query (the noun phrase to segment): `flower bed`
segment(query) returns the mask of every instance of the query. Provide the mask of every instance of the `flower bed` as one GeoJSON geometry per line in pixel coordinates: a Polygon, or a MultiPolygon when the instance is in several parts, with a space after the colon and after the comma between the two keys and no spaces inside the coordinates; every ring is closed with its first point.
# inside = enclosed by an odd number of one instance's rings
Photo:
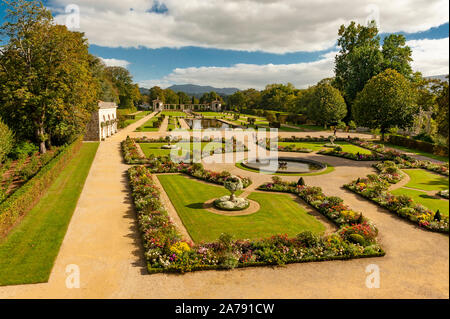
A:
{"type": "MultiPolygon", "coordinates": [[[[149,158],[141,157],[138,150],[135,141],[127,136],[127,139],[122,142],[122,148],[125,161],[128,164],[146,164],[148,169],[153,173],[183,173],[191,176],[195,178],[223,186],[224,181],[231,175],[228,171],[216,172],[204,169],[203,165],[200,163],[195,163],[193,164],[180,162],[180,163],[173,162],[169,157],[165,156],[158,157],[154,156],[150,156],[149,158]]],[[[241,177],[244,188],[248,187],[253,182],[248,178],[241,177]]]]}
{"type": "MultiPolygon", "coordinates": [[[[152,162],[159,157],[151,155],[147,158],[140,153],[138,149],[137,143],[158,143],[169,142],[167,139],[163,138],[156,139],[140,138],[130,138],[129,136],[123,141],[121,143],[122,152],[126,163],[129,164],[146,164],[152,162]]],[[[241,151],[239,149],[241,146],[243,151],[248,151],[248,149],[239,142],[234,141],[233,146],[233,152],[241,151]]],[[[222,148],[222,153],[226,153],[228,150],[225,144],[222,148]]],[[[210,150],[210,155],[214,154],[218,151],[214,150],[210,150]]],[[[211,138],[207,140],[206,139],[202,142],[212,142],[211,138]]],[[[200,140],[192,140],[191,138],[191,142],[200,142],[200,140]]],[[[179,140],[171,142],[172,144],[180,142],[179,140]]],[[[188,158],[187,161],[191,161],[188,158]]]]}
{"type": "MultiPolygon", "coordinates": [[[[327,137],[323,136],[317,137],[312,137],[308,135],[309,136],[301,137],[296,137],[294,136],[282,138],[278,138],[278,142],[294,142],[292,143],[299,142],[320,142],[329,143],[330,141],[331,136],[327,137]]],[[[348,142],[349,138],[337,137],[333,137],[334,142],[348,142]]],[[[269,144],[269,141],[267,141],[267,144],[269,144]]]]}
{"type": "Polygon", "coordinates": [[[402,179],[397,167],[394,162],[389,162],[382,167],[379,175],[371,174],[364,178],[360,178],[348,184],[344,185],[344,187],[376,203],[380,206],[422,227],[431,231],[446,233],[448,234],[449,230],[449,220],[448,216],[442,216],[436,213],[420,204],[416,203],[407,195],[393,195],[387,191],[391,183],[396,183],[402,179]]]}
{"type": "MultiPolygon", "coordinates": [[[[149,273],[168,272],[186,272],[198,270],[221,269],[229,269],[240,267],[267,265],[280,265],[289,263],[383,256],[385,252],[375,243],[376,228],[367,222],[355,225],[348,224],[342,227],[339,232],[325,236],[318,236],[308,232],[303,232],[295,238],[289,238],[285,235],[277,235],[270,238],[255,241],[245,240],[232,240],[230,235],[222,234],[216,242],[195,244],[181,240],[181,237],[162,204],[159,191],[154,183],[151,170],[143,166],[130,167],[128,173],[144,247],[147,266],[149,273]]],[[[362,215],[358,214],[358,219],[363,219],[362,215]]]]}
{"type": "Polygon", "coordinates": [[[420,168],[424,169],[429,170],[442,175],[449,176],[449,164],[447,163],[440,164],[434,163],[430,161],[417,160],[403,153],[397,151],[393,149],[387,148],[383,145],[354,139],[348,141],[349,142],[361,147],[368,149],[381,154],[387,159],[393,161],[397,164],[399,168],[420,168]]]}
{"type": "Polygon", "coordinates": [[[370,154],[352,153],[342,151],[339,147],[339,146],[333,148],[327,149],[323,149],[319,151],[318,150],[318,154],[332,156],[340,157],[352,160],[359,161],[379,161],[384,160],[384,156],[374,153],[370,154]]]}
{"type": "MultiPolygon", "coordinates": [[[[286,146],[278,146],[278,151],[283,152],[295,152],[306,153],[310,153],[314,151],[312,150],[307,148],[303,148],[297,147],[294,145],[288,145],[286,146]]],[[[270,146],[268,144],[266,148],[268,150],[270,150],[270,146]]]]}

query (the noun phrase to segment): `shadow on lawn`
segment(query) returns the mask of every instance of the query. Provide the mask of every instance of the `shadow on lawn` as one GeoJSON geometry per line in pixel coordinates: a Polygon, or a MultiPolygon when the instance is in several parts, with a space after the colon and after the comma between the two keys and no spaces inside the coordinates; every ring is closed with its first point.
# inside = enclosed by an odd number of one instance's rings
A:
{"type": "Polygon", "coordinates": [[[192,209],[203,209],[204,207],[204,203],[193,203],[185,206],[192,209]]]}

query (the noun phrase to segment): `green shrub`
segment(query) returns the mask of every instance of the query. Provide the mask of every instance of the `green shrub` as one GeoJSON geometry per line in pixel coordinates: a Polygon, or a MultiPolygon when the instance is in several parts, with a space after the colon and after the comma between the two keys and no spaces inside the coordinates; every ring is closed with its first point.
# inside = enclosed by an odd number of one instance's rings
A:
{"type": "Polygon", "coordinates": [[[364,246],[366,245],[366,241],[365,241],[364,237],[358,234],[350,234],[348,237],[348,239],[352,242],[356,244],[361,244],[359,245],[364,246]]]}
{"type": "Polygon", "coordinates": [[[25,181],[26,181],[36,174],[40,167],[40,160],[38,155],[34,154],[30,159],[30,161],[22,167],[18,173],[19,177],[25,181]]]}
{"type": "Polygon", "coordinates": [[[23,159],[35,153],[39,150],[37,146],[35,144],[25,141],[21,141],[20,143],[16,144],[14,148],[11,151],[11,158],[15,160],[19,159],[23,159]]]}
{"type": "Polygon", "coordinates": [[[310,231],[305,231],[297,235],[297,240],[302,243],[308,248],[316,246],[320,241],[319,237],[310,231]]]}
{"type": "Polygon", "coordinates": [[[233,269],[237,267],[239,263],[239,261],[237,257],[232,253],[231,252],[227,252],[225,253],[219,257],[219,265],[223,267],[225,269],[233,269]]]}
{"type": "Polygon", "coordinates": [[[1,118],[0,119],[0,162],[1,164],[5,160],[7,155],[9,154],[13,147],[14,139],[14,135],[7,125],[3,122],[1,118]]]}

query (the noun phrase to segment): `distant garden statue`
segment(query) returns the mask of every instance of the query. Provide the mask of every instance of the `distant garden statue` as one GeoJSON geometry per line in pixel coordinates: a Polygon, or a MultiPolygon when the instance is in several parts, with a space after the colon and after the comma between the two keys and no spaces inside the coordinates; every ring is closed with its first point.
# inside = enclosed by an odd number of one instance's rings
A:
{"type": "Polygon", "coordinates": [[[334,136],[330,136],[329,138],[331,145],[335,145],[334,142],[336,140],[336,136],[332,135],[334,136]]]}
{"type": "Polygon", "coordinates": [[[235,196],[235,192],[243,189],[243,184],[241,179],[237,176],[229,176],[224,182],[224,187],[232,194],[229,196],[224,196],[214,201],[214,206],[219,209],[223,210],[232,211],[236,211],[243,210],[249,207],[250,204],[248,200],[244,198],[240,198],[235,196]]]}
{"type": "Polygon", "coordinates": [[[165,140],[169,143],[160,147],[163,149],[178,149],[178,146],[176,145],[172,145],[171,143],[173,139],[173,136],[169,136],[171,135],[167,136],[166,136],[165,140]]]}
{"type": "Polygon", "coordinates": [[[326,147],[333,148],[338,147],[336,146],[339,146],[334,143],[336,139],[336,136],[332,135],[331,134],[328,138],[328,139],[330,142],[325,144],[324,146],[326,147]]]}

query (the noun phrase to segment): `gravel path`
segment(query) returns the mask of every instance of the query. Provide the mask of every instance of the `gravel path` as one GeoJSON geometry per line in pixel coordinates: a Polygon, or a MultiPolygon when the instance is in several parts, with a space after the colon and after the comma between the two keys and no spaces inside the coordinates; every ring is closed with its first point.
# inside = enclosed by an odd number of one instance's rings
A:
{"type": "MultiPolygon", "coordinates": [[[[263,267],[223,271],[209,271],[190,273],[184,275],[166,274],[146,275],[142,248],[128,186],[126,172],[129,166],[124,164],[120,152],[120,142],[127,136],[158,136],[158,133],[133,133],[134,129],[146,122],[152,114],[133,124],[100,144],[99,148],[55,264],[48,283],[31,285],[0,287],[0,298],[449,298],[449,237],[441,234],[424,231],[342,188],[343,184],[373,171],[370,162],[356,162],[335,157],[326,157],[315,154],[290,153],[286,155],[325,161],[335,166],[335,171],[325,175],[304,177],[307,184],[321,186],[326,194],[340,196],[352,208],[363,213],[377,224],[380,231],[379,239],[387,253],[385,257],[344,261],[319,262],[289,265],[284,267],[263,267]],[[79,266],[81,286],[78,290],[66,288],[66,265],[75,264],[79,266]],[[380,268],[381,286],[377,289],[366,288],[366,268],[369,264],[375,264],[380,268]]],[[[215,170],[229,169],[232,173],[252,177],[256,186],[270,179],[270,177],[238,169],[232,164],[216,164],[215,170]]],[[[285,136],[328,135],[327,132],[279,134],[285,136]]],[[[296,180],[297,176],[284,178],[296,180]]]]}

